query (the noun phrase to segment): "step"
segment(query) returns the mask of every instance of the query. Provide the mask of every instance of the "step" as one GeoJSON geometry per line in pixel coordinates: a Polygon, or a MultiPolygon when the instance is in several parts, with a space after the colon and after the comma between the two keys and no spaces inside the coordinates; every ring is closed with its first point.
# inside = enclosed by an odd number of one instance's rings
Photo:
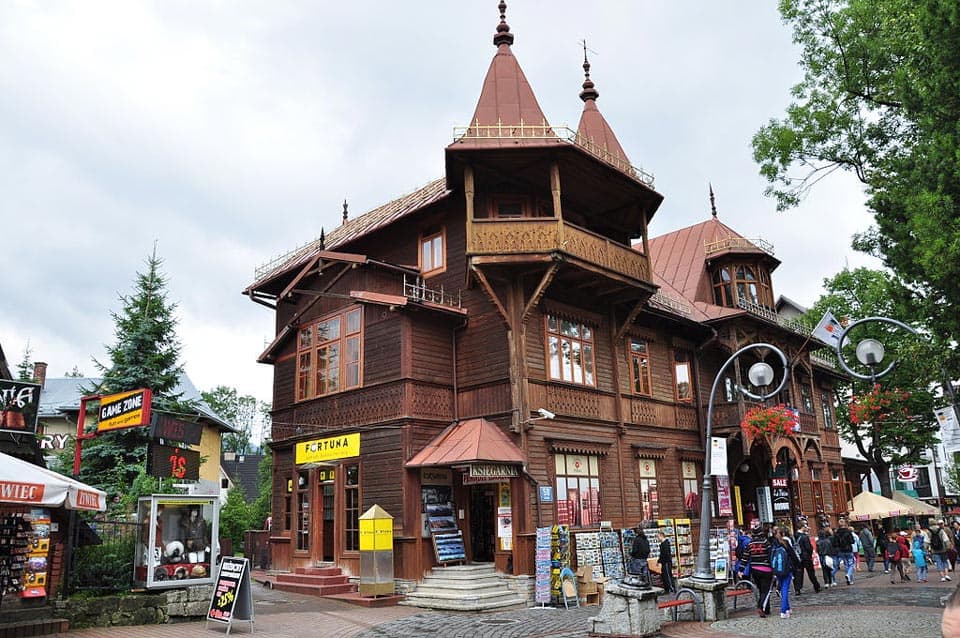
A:
{"type": "Polygon", "coordinates": [[[522,609],[528,607],[528,601],[523,597],[517,596],[507,599],[471,602],[459,599],[451,600],[435,599],[411,600],[409,593],[407,599],[399,602],[399,605],[431,609],[465,611],[479,611],[502,610],[510,608],[522,609]]]}
{"type": "Polygon", "coordinates": [[[469,589],[475,587],[500,587],[504,586],[504,581],[498,577],[484,577],[472,579],[452,579],[444,577],[432,576],[425,576],[421,583],[422,586],[439,587],[448,587],[458,589],[469,589]]]}
{"type": "Polygon", "coordinates": [[[356,591],[356,585],[348,582],[343,584],[323,585],[303,584],[276,582],[273,587],[276,590],[323,597],[335,594],[343,594],[356,591]]]}
{"type": "Polygon", "coordinates": [[[326,567],[301,567],[295,568],[293,573],[297,575],[324,576],[336,576],[341,574],[342,570],[338,567],[332,566],[326,567]]]}
{"type": "Polygon", "coordinates": [[[65,619],[55,618],[47,618],[45,619],[29,620],[5,623],[0,623],[0,638],[18,638],[30,636],[50,635],[64,633],[69,631],[69,621],[65,619]]]}
{"type": "Polygon", "coordinates": [[[419,589],[407,593],[407,599],[415,599],[434,598],[444,600],[452,600],[475,601],[494,599],[504,597],[514,597],[518,595],[507,589],[484,591],[457,592],[441,590],[423,590],[419,589]]]}
{"type": "Polygon", "coordinates": [[[275,582],[280,583],[323,585],[338,585],[348,582],[349,578],[338,571],[338,574],[328,575],[288,574],[282,574],[277,576],[275,582]]]}
{"type": "Polygon", "coordinates": [[[483,570],[461,571],[450,571],[433,569],[430,573],[426,574],[424,578],[434,577],[452,580],[470,581],[475,579],[496,577],[497,573],[493,568],[483,570]]]}

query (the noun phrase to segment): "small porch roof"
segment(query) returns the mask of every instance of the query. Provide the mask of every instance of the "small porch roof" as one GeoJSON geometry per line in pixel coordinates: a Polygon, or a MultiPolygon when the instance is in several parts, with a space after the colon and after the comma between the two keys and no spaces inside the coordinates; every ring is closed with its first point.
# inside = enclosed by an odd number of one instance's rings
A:
{"type": "Polygon", "coordinates": [[[455,422],[440,433],[406,463],[406,467],[450,466],[481,462],[493,462],[507,464],[525,464],[525,455],[496,424],[482,418],[475,418],[464,421],[455,422]]]}

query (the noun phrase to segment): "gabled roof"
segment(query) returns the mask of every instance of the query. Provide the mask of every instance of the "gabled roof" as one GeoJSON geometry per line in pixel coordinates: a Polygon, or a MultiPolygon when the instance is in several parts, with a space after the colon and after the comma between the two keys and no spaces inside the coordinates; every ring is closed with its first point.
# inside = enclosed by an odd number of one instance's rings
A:
{"type": "Polygon", "coordinates": [[[329,233],[266,264],[257,269],[255,282],[247,290],[255,289],[266,281],[292,269],[303,265],[319,252],[333,250],[353,242],[447,197],[451,191],[446,188],[445,177],[430,182],[425,186],[380,206],[354,219],[347,221],[329,233]]]}
{"type": "MultiPolygon", "coordinates": [[[[80,407],[80,399],[91,390],[95,393],[104,379],[91,377],[73,377],[53,378],[47,377],[41,390],[38,411],[38,418],[74,418],[80,407]]],[[[177,386],[171,393],[181,395],[182,400],[194,402],[198,415],[216,425],[224,432],[237,432],[236,428],[221,417],[204,401],[200,393],[186,374],[181,374],[177,386]]]]}
{"type": "Polygon", "coordinates": [[[221,457],[221,467],[234,483],[242,486],[246,502],[253,502],[258,497],[258,467],[265,454],[246,454],[224,453],[221,457]]]}
{"type": "Polygon", "coordinates": [[[474,462],[491,462],[521,464],[525,462],[524,454],[497,425],[483,418],[476,418],[465,421],[455,422],[438,435],[410,460],[406,463],[407,467],[459,465],[474,462]]]}

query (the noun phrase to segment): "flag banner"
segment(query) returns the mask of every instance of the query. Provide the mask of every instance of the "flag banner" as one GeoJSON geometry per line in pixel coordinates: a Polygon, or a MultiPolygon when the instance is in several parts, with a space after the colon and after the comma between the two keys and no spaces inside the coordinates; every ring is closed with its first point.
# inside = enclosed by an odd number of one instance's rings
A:
{"type": "Polygon", "coordinates": [[[942,432],[946,432],[951,430],[955,430],[958,426],[955,415],[954,410],[952,406],[946,406],[946,407],[935,409],[934,414],[942,432]]]}
{"type": "Polygon", "coordinates": [[[839,342],[843,329],[840,323],[832,313],[828,310],[814,329],[812,335],[827,344],[836,347],[839,342]]]}

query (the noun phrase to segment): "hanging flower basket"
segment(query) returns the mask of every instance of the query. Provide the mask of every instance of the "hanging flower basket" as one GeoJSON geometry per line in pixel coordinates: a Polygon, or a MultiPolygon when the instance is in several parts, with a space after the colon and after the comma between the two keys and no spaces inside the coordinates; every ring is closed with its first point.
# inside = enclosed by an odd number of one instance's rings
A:
{"type": "Polygon", "coordinates": [[[765,437],[774,441],[783,436],[792,436],[796,430],[798,423],[795,413],[782,404],[770,407],[757,406],[751,409],[746,413],[741,423],[741,430],[751,440],[758,437],[765,437]]]}
{"type": "Polygon", "coordinates": [[[910,393],[895,388],[891,390],[882,390],[878,383],[868,392],[861,395],[855,395],[849,405],[851,423],[858,425],[887,421],[893,419],[905,419],[908,414],[906,400],[910,397],[910,393]]]}

